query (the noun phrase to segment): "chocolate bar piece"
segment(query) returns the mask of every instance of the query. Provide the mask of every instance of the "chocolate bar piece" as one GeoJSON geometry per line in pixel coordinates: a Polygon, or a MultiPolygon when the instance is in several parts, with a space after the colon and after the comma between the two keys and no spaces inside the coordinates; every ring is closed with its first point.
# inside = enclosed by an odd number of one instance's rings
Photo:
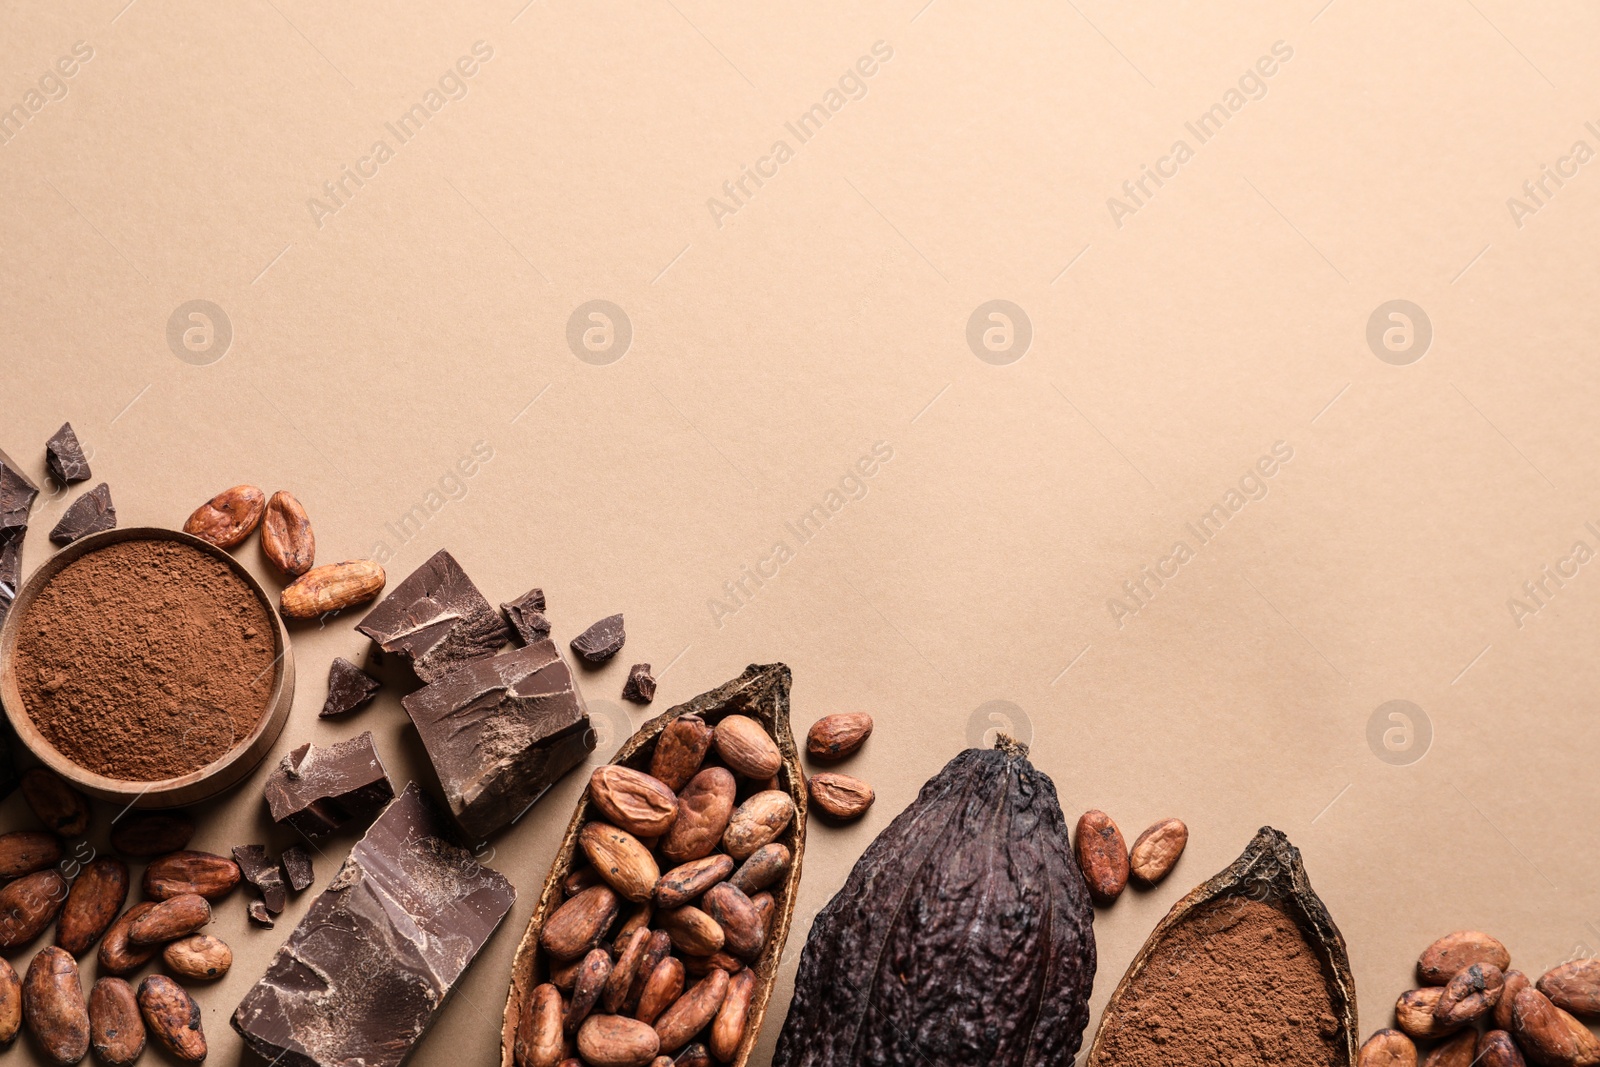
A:
{"type": "Polygon", "coordinates": [[[118,524],[107,482],[102,482],[93,489],[77,498],[67,509],[49,535],[52,542],[64,546],[86,535],[112,529],[118,524]]]}
{"type": "Polygon", "coordinates": [[[545,614],[546,602],[542,589],[534,588],[515,600],[501,605],[501,611],[522,644],[530,644],[549,636],[551,625],[545,614]]]}
{"type": "Polygon", "coordinates": [[[279,863],[270,860],[264,847],[260,845],[234,846],[232,851],[235,861],[239,865],[243,879],[259,891],[266,909],[274,915],[282,912],[287,900],[287,889],[283,869],[279,863]]]}
{"type": "Polygon", "coordinates": [[[440,550],[397,586],[356,627],[388,653],[394,653],[409,661],[416,676],[429,683],[467,662],[494,654],[509,638],[506,623],[483,596],[448,551],[440,550]]]}
{"type": "Polygon", "coordinates": [[[515,820],[564,774],[583,759],[596,745],[586,709],[568,666],[553,643],[547,639],[490,658],[474,661],[404,698],[402,703],[415,725],[443,787],[452,814],[467,834],[478,840],[515,820]]]}
{"type": "Polygon", "coordinates": [[[622,649],[625,639],[623,615],[615,614],[599,620],[572,641],[571,648],[590,665],[604,663],[622,649]]]}
{"type": "Polygon", "coordinates": [[[60,484],[65,485],[88,480],[91,476],[90,468],[80,443],[71,425],[68,421],[46,442],[46,462],[53,476],[60,484]]]}
{"type": "Polygon", "coordinates": [[[22,548],[26,532],[25,527],[0,534],[0,624],[3,624],[20,587],[22,568],[22,548]]]}
{"type": "Polygon", "coordinates": [[[296,844],[285,849],[281,858],[281,862],[291,887],[297,893],[309,887],[314,882],[314,870],[311,856],[303,846],[296,844]]]}
{"type": "Polygon", "coordinates": [[[657,682],[651,671],[651,666],[647,663],[636,663],[631,668],[622,693],[623,698],[639,704],[650,704],[653,700],[656,692],[657,682]]]}
{"type": "Polygon", "coordinates": [[[368,820],[395,795],[369,730],[355,738],[318,749],[308,743],[288,753],[268,778],[264,792],[274,821],[286,823],[311,838],[328,833],[354,820],[368,820]]]}
{"type": "Polygon", "coordinates": [[[0,539],[5,539],[9,534],[24,531],[28,525],[31,506],[39,492],[38,487],[6,453],[0,450],[0,539]]]}
{"type": "MultiPolygon", "coordinates": [[[[397,1067],[407,1058],[449,998],[463,974],[509,912],[517,894],[509,881],[446,838],[442,821],[413,782],[379,816],[235,1011],[230,1022],[254,1053],[281,1067],[397,1067]]],[[[439,1050],[440,1061],[451,1060],[449,1050],[439,1050]]]]}
{"type": "Polygon", "coordinates": [[[380,688],[380,682],[343,657],[336,657],[330,667],[327,696],[318,718],[328,718],[345,714],[363,707],[370,703],[380,688]]]}

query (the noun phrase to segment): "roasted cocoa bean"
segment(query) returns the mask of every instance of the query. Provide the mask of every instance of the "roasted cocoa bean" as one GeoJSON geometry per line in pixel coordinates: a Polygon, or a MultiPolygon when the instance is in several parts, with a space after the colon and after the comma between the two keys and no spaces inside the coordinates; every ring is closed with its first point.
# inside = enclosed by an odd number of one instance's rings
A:
{"type": "Polygon", "coordinates": [[[650,775],[660,781],[677,794],[699,772],[705,757],[711,746],[714,732],[699,716],[685,715],[670,723],[659,736],[651,761],[650,775]]]}
{"type": "Polygon", "coordinates": [[[86,865],[72,884],[58,919],[56,944],[74,956],[80,955],[93,945],[115,920],[125,904],[129,888],[129,872],[126,864],[119,860],[100,857],[86,865]]]}
{"type": "Polygon", "coordinates": [[[146,1032],[134,992],[124,979],[116,977],[101,977],[94,983],[88,1001],[91,1046],[98,1061],[111,1067],[127,1067],[137,1061],[145,1048],[146,1032]]]}
{"type": "Polygon", "coordinates": [[[40,950],[29,965],[22,989],[23,1016],[29,1030],[46,1056],[59,1065],[77,1064],[86,1054],[91,1040],[88,1010],[76,963],[71,955],[54,945],[40,950]]]}

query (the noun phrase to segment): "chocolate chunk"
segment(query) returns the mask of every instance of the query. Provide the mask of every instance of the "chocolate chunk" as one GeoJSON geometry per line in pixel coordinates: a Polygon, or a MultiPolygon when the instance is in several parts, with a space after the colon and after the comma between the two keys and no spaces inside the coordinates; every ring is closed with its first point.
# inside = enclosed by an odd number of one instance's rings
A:
{"type": "Polygon", "coordinates": [[[371,638],[384,652],[397,654],[409,662],[418,678],[429,683],[467,662],[494,654],[509,639],[506,623],[483,596],[447,550],[440,550],[397,586],[386,598],[363,619],[356,629],[371,638]]]}
{"type": "Polygon", "coordinates": [[[303,891],[314,882],[314,872],[312,858],[303,846],[296,844],[285,849],[280,859],[291,887],[296,892],[303,891]]]}
{"type": "Polygon", "coordinates": [[[653,701],[656,691],[656,680],[652,674],[650,664],[645,662],[632,665],[622,693],[623,698],[639,704],[648,704],[653,701]]]}
{"type": "Polygon", "coordinates": [[[571,642],[572,650],[590,664],[604,663],[622,649],[625,639],[623,615],[616,614],[602,619],[591,626],[571,642]]]}
{"type": "Polygon", "coordinates": [[[534,588],[515,600],[501,605],[501,611],[522,644],[531,644],[548,636],[552,627],[545,614],[546,602],[542,589],[534,588]]]}
{"type": "Polygon", "coordinates": [[[22,549],[26,529],[15,529],[7,533],[0,533],[0,623],[3,623],[20,588],[22,567],[22,549]]]}
{"type": "Polygon", "coordinates": [[[275,923],[274,917],[262,900],[250,900],[247,907],[247,912],[250,919],[262,927],[270,929],[274,927],[275,923]]]}
{"type": "Polygon", "coordinates": [[[46,443],[46,462],[54,478],[63,485],[84,481],[91,477],[89,464],[71,424],[67,421],[46,443]]]}
{"type": "Polygon", "coordinates": [[[7,535],[25,530],[28,525],[31,506],[39,491],[38,487],[6,453],[0,450],[0,539],[4,539],[7,535]]]}
{"type": "Polygon", "coordinates": [[[264,790],[273,820],[293,827],[311,838],[333,831],[351,821],[369,819],[393,797],[393,789],[368,731],[353,739],[317,749],[308,743],[288,753],[269,777],[264,790]]]}
{"type": "Polygon", "coordinates": [[[65,546],[84,536],[116,528],[117,522],[116,513],[112,502],[108,484],[104,482],[77,498],[67,509],[49,535],[52,542],[65,546]]]}
{"type": "Polygon", "coordinates": [[[234,846],[232,851],[235,860],[239,865],[243,879],[260,891],[265,908],[273,915],[280,914],[286,904],[287,892],[283,869],[279,863],[270,860],[264,847],[260,845],[234,846]]]}
{"type": "Polygon", "coordinates": [[[507,914],[517,895],[509,881],[446,838],[442,821],[414,783],[379,816],[235,1011],[230,1022],[254,1053],[287,1067],[399,1067],[443,1008],[463,974],[507,914]]]}
{"type": "Polygon", "coordinates": [[[325,718],[342,715],[363,707],[370,703],[380,688],[380,682],[343,657],[337,657],[332,662],[329,674],[327,697],[318,717],[325,718]]]}
{"type": "Polygon", "coordinates": [[[564,774],[584,758],[595,744],[586,708],[568,666],[553,643],[547,639],[488,659],[474,661],[401,701],[416,726],[443,788],[452,813],[465,832],[478,840],[516,819],[564,774]]]}

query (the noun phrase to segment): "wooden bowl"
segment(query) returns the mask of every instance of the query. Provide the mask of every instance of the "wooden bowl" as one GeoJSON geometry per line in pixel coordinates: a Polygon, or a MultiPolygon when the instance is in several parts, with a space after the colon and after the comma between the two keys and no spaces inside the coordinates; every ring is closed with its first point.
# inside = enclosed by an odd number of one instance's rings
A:
{"type": "Polygon", "coordinates": [[[110,802],[141,808],[162,808],[183,806],[216,796],[238,784],[258,766],[278,738],[292,705],[295,675],[288,635],[274,601],[249,572],[228,553],[200,539],[181,532],[151,527],[114,529],[83,537],[54,554],[23,584],[0,632],[0,703],[21,741],[45,764],[85,793],[110,802]],[[171,541],[186,545],[224,562],[256,597],[272,621],[275,658],[273,684],[267,707],[251,732],[224,755],[204,767],[175,778],[152,781],[132,781],[103,776],[71,761],[44,738],[23,703],[13,664],[21,620],[44,587],[70,563],[108,545],[135,540],[171,541]]]}

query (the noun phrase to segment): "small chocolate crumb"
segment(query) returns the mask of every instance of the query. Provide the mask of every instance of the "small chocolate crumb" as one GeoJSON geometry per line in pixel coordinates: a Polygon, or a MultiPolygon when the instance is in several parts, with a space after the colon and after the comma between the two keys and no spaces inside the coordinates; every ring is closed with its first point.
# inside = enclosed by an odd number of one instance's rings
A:
{"type": "Polygon", "coordinates": [[[311,856],[303,846],[296,844],[285,849],[281,857],[281,861],[290,885],[295,892],[300,892],[309,887],[314,881],[314,870],[311,856]]]}
{"type": "Polygon", "coordinates": [[[336,657],[330,667],[326,700],[318,718],[339,716],[360,709],[371,702],[380,688],[380,682],[343,657],[336,657]]]}
{"type": "Polygon", "coordinates": [[[274,915],[281,913],[286,903],[287,895],[283,870],[278,863],[270,860],[264,846],[258,845],[234,846],[232,853],[239,866],[243,879],[259,891],[267,910],[274,915]]]}
{"type": "Polygon", "coordinates": [[[102,482],[92,490],[82,495],[71,504],[49,535],[52,542],[62,546],[70,544],[83,536],[116,528],[117,523],[116,514],[111,498],[108,483],[102,482]]]}
{"type": "Polygon", "coordinates": [[[247,911],[249,918],[262,927],[270,929],[275,925],[274,917],[262,900],[257,899],[249,902],[247,911]]]}
{"type": "Polygon", "coordinates": [[[47,464],[54,478],[63,485],[84,481],[91,477],[90,467],[71,424],[67,422],[46,442],[47,464]]]}
{"type": "Polygon", "coordinates": [[[624,699],[640,704],[648,704],[652,702],[656,693],[657,684],[649,663],[637,663],[632,666],[622,693],[624,699]]]}
{"type": "Polygon", "coordinates": [[[501,611],[522,644],[531,644],[548,636],[552,627],[544,613],[546,609],[546,600],[542,589],[534,588],[512,601],[501,605],[501,611]]]}
{"type": "Polygon", "coordinates": [[[571,649],[589,664],[603,664],[622,649],[625,639],[623,615],[619,613],[601,619],[571,641],[571,649]]]}

